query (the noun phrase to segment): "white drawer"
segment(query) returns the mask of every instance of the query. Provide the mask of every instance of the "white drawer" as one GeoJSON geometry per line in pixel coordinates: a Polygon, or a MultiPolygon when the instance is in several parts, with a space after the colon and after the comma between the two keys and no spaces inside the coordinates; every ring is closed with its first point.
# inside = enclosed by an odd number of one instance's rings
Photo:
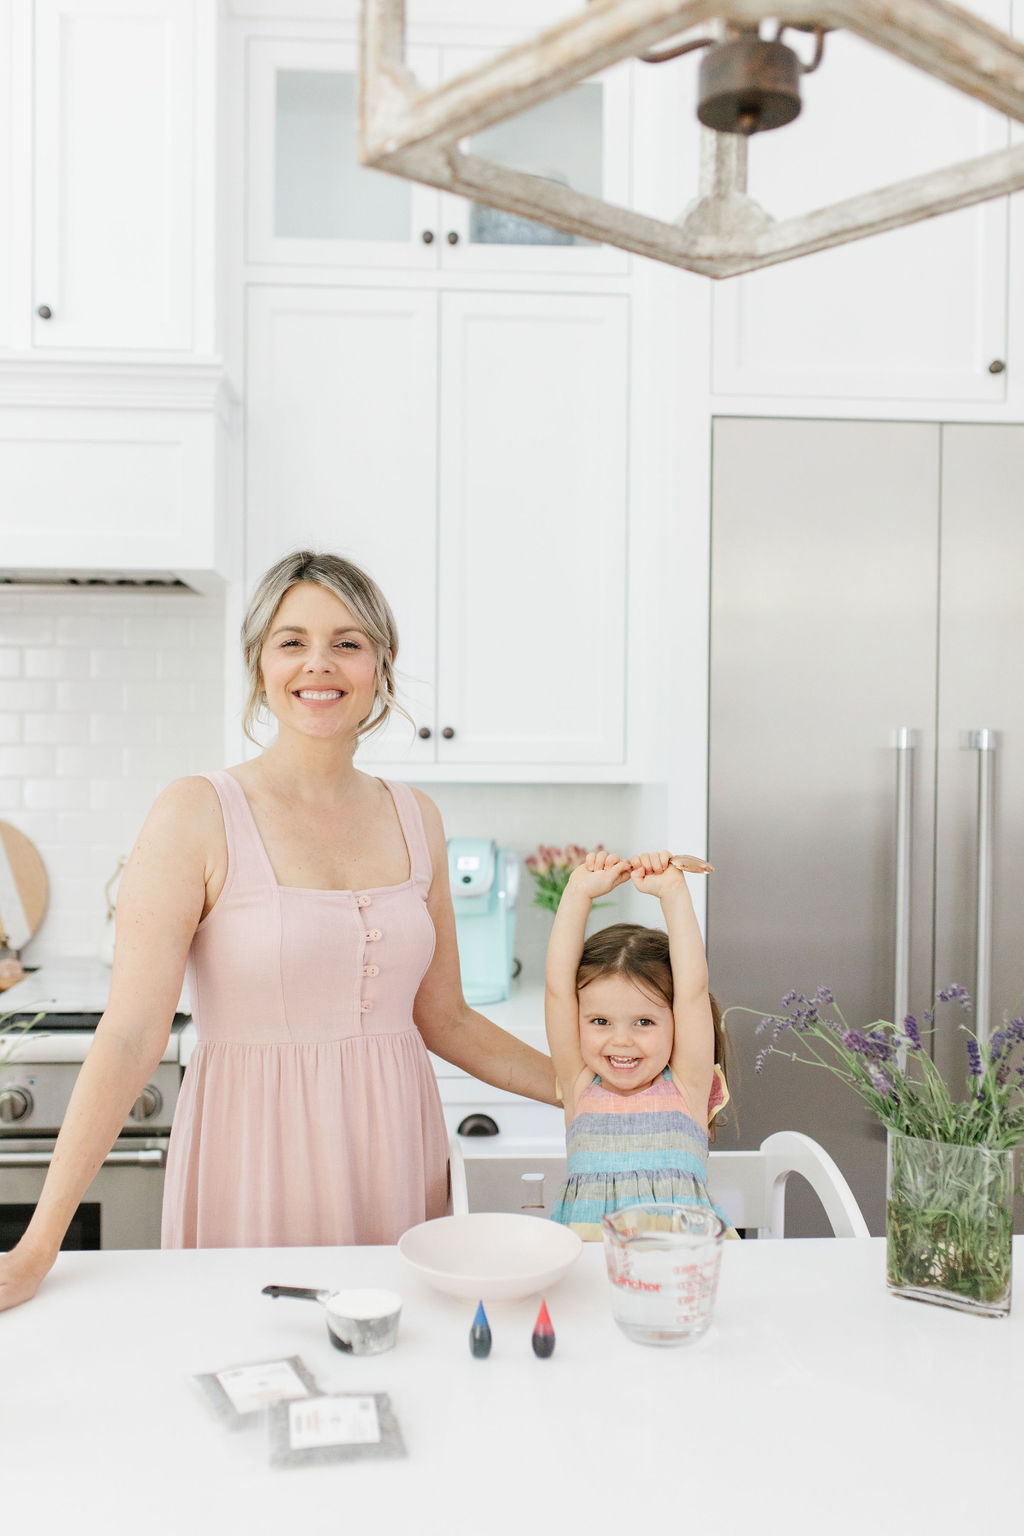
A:
{"type": "MultiPolygon", "coordinates": [[[[479,1114],[487,1116],[497,1126],[500,1137],[535,1146],[539,1143],[548,1150],[564,1148],[564,1117],[561,1109],[509,1094],[497,1095],[499,1091],[488,1089],[486,1097],[470,1094],[449,1098],[443,1084],[439,1084],[444,1118],[449,1135],[455,1134],[468,1117],[479,1114]]],[[[490,1136],[464,1136],[462,1140],[467,1157],[481,1155],[476,1148],[496,1145],[497,1138],[490,1136]]]]}

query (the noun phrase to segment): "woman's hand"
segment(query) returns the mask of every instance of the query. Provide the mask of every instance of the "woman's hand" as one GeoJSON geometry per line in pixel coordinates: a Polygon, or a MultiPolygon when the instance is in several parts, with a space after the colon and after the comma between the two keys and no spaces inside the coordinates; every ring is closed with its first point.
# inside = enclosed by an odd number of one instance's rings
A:
{"type": "Polygon", "coordinates": [[[51,1267],[50,1263],[21,1250],[19,1245],[8,1253],[0,1255],[0,1311],[15,1307],[32,1298],[51,1267]]]}
{"type": "Polygon", "coordinates": [[[588,851],[585,861],[573,870],[566,887],[566,892],[572,892],[594,900],[607,895],[631,877],[633,863],[603,849],[588,851]]]}
{"type": "Polygon", "coordinates": [[[685,882],[684,871],[695,873],[710,873],[714,868],[707,861],[691,855],[671,855],[668,850],[636,855],[630,862],[632,881],[637,890],[660,898],[668,891],[685,882]]]}

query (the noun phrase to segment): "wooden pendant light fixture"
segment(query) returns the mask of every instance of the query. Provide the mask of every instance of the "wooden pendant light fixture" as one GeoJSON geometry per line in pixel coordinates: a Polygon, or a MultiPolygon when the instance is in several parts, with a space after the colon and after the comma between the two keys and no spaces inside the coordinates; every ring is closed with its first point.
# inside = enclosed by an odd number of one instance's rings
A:
{"type": "Polygon", "coordinates": [[[948,0],[785,0],[784,16],[773,0],[597,0],[553,26],[431,89],[422,89],[405,63],[405,0],[363,0],[360,154],[363,163],[568,232],[716,278],[752,271],[1024,188],[1024,142],[796,216],[777,220],[747,195],[747,138],[782,124],[799,112],[799,76],[819,63],[826,32],[843,28],[1017,121],[1024,122],[1024,45],[948,0]],[[677,222],[662,221],[461,151],[459,143],[631,56],[668,58],[703,47],[698,113],[704,123],[699,199],[677,222]],[[818,43],[811,64],[804,64],[783,37],[787,28],[815,34],[818,43]],[[658,46],[695,29],[704,34],[675,48],[658,46]]]}

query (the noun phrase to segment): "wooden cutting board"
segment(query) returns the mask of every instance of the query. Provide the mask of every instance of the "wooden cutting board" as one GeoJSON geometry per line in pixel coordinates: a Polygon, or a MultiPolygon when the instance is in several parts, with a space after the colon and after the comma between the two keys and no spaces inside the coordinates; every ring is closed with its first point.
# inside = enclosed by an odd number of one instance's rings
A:
{"type": "Polygon", "coordinates": [[[5,949],[20,952],[37,930],[45,913],[48,899],[48,880],[41,856],[29,838],[9,823],[0,821],[0,954],[5,949]]]}

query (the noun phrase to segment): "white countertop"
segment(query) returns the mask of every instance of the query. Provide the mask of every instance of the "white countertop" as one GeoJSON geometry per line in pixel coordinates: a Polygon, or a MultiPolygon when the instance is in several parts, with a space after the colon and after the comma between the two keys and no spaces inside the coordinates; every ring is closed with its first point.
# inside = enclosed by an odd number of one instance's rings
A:
{"type": "Polygon", "coordinates": [[[1017,1530],[1020,1384],[1024,1376],[1024,1305],[1007,1320],[980,1319],[888,1295],[881,1239],[726,1243],[717,1313],[710,1334],[693,1346],[663,1351],[632,1344],[612,1324],[600,1245],[587,1245],[578,1264],[547,1296],[557,1342],[552,1360],[535,1360],[529,1344],[538,1301],[489,1305],[494,1347],[487,1361],[471,1359],[467,1340],[475,1305],[434,1293],[406,1268],[394,1248],[64,1253],[34,1303],[0,1316],[4,1385],[0,1400],[5,1522],[11,1529],[112,1531],[142,1522],[159,1536],[185,1530],[195,1536],[368,1533],[384,1536],[550,1536],[573,1511],[585,1536],[782,1532],[786,1536],[961,1535],[978,1527],[1017,1530]],[[190,1381],[191,1374],[298,1353],[324,1388],[390,1392],[409,1452],[407,1461],[270,1470],[262,1425],[231,1434],[220,1427],[190,1381]],[[387,1355],[354,1360],[331,1349],[318,1307],[260,1296],[264,1284],[394,1286],[405,1298],[399,1344],[387,1355]]]}
{"type": "MultiPolygon", "coordinates": [[[[46,1010],[61,1013],[100,1014],[107,1007],[112,969],[97,958],[71,957],[48,962],[5,991],[0,994],[0,1012],[46,1010]]],[[[190,1013],[187,991],[183,990],[176,1012],[190,1013]]]]}

